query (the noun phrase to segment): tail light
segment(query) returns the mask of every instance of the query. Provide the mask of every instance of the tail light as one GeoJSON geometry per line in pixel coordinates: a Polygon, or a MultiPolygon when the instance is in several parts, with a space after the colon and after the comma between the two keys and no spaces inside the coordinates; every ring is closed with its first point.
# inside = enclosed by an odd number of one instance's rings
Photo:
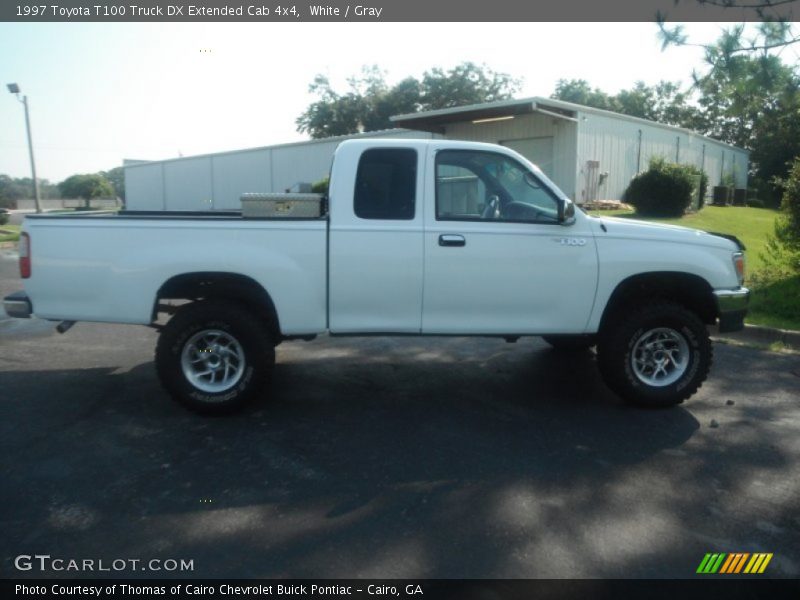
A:
{"type": "Polygon", "coordinates": [[[29,235],[25,232],[21,233],[18,247],[19,259],[20,276],[24,279],[30,278],[31,274],[31,244],[29,235]]]}
{"type": "Polygon", "coordinates": [[[738,252],[733,254],[733,262],[740,286],[743,285],[745,276],[745,258],[743,253],[738,252]]]}

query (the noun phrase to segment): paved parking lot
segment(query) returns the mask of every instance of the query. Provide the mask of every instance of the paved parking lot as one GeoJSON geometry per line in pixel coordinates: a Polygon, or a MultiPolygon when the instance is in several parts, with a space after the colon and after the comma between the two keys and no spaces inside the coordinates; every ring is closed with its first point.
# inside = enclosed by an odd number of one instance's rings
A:
{"type": "MultiPolygon", "coordinates": [[[[514,344],[488,339],[331,338],[280,345],[271,398],[234,417],[210,419],[187,413],[168,399],[155,378],[152,357],[157,334],[143,327],[79,323],[65,335],[57,335],[49,322],[4,320],[0,314],[0,575],[10,577],[43,575],[14,570],[14,556],[37,553],[66,558],[170,558],[194,560],[193,575],[203,577],[691,577],[706,552],[774,552],[767,575],[800,577],[800,361],[798,357],[718,344],[711,378],[684,407],[657,412],[624,408],[600,381],[591,352],[561,355],[533,337],[514,344]]],[[[0,294],[18,289],[14,262],[0,256],[0,294]]],[[[153,576],[161,573],[123,572],[124,576],[153,576]]]]}

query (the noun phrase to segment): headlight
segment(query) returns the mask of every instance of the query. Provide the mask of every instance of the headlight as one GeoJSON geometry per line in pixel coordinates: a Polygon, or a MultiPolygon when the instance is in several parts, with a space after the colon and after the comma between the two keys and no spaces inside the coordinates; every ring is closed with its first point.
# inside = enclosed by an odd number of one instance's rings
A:
{"type": "Polygon", "coordinates": [[[739,285],[743,285],[745,277],[745,254],[741,252],[737,252],[733,254],[732,258],[734,266],[738,279],[739,285]]]}

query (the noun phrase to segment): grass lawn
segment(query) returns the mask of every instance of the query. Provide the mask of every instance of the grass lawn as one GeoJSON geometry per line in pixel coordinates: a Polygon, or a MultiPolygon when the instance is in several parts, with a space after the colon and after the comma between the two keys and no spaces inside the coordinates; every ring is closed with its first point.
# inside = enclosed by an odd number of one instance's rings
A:
{"type": "MultiPolygon", "coordinates": [[[[747,319],[748,323],[788,329],[800,330],[800,275],[767,278],[763,255],[766,250],[767,236],[773,233],[774,221],[779,213],[775,210],[745,207],[722,207],[706,206],[701,211],[676,219],[664,219],[646,218],[646,220],[735,235],[745,244],[747,264],[746,285],[752,289],[751,304],[747,319]]],[[[614,216],[626,218],[642,218],[629,211],[592,211],[593,216],[614,216]]]]}
{"type": "Polygon", "coordinates": [[[5,225],[0,225],[0,242],[5,242],[18,241],[19,239],[20,226],[7,224],[5,225]]]}

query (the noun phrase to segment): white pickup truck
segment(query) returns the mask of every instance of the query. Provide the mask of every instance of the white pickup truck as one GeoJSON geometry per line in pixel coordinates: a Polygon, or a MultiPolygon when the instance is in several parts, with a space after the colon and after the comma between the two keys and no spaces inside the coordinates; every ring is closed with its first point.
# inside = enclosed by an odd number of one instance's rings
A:
{"type": "Polygon", "coordinates": [[[274,347],[286,339],[311,339],[318,334],[347,335],[498,336],[514,342],[521,336],[539,335],[557,348],[597,346],[598,366],[607,385],[625,400],[645,407],[680,404],[700,387],[711,367],[712,351],[706,325],[718,322],[721,331],[742,329],[750,293],[744,286],[744,247],[734,238],[683,228],[621,219],[591,217],[577,208],[539,169],[517,153],[503,146],[447,140],[369,140],[344,141],[335,152],[328,195],[317,218],[248,218],[240,213],[121,212],[115,215],[37,215],[26,218],[18,252],[25,290],[4,298],[8,315],[63,321],[61,331],[77,320],[148,325],[161,329],[155,355],[156,372],[171,395],[189,408],[206,413],[230,412],[265,391],[275,359],[274,347]],[[159,313],[174,314],[162,327],[159,313]]]}

